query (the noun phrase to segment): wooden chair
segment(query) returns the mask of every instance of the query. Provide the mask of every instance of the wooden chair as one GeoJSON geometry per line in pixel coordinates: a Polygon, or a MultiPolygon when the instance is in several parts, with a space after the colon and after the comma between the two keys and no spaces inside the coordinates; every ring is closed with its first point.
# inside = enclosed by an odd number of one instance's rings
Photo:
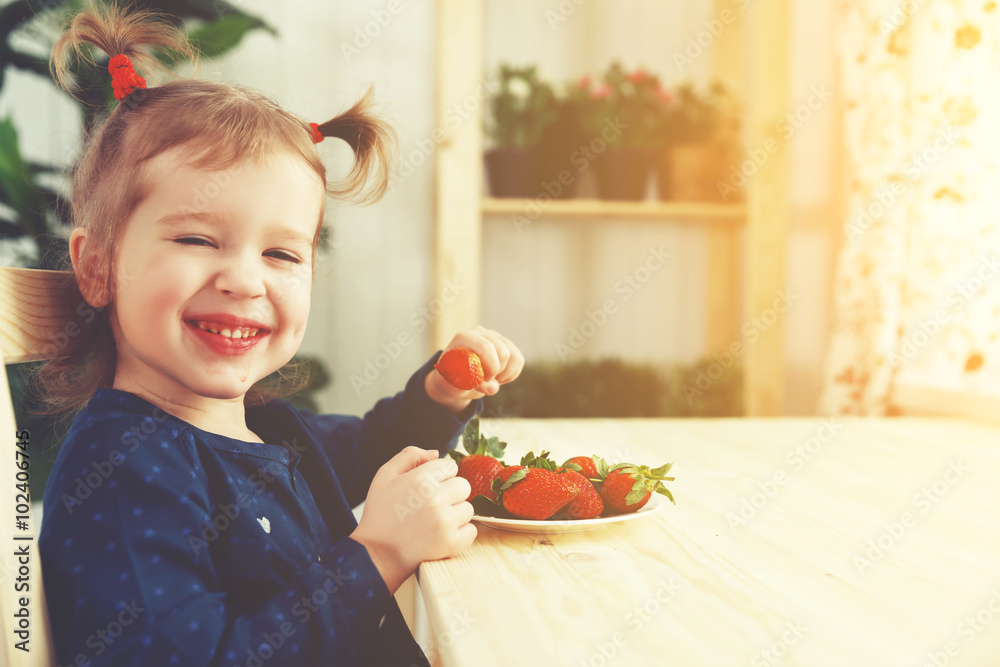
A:
{"type": "MultiPolygon", "coordinates": [[[[39,455],[36,449],[28,448],[24,459],[18,446],[17,429],[5,366],[0,365],[0,445],[0,571],[0,665],[15,667],[48,667],[56,664],[43,587],[37,537],[40,527],[32,517],[26,521],[28,529],[19,529],[16,524],[27,504],[16,486],[25,476],[18,464],[27,460],[29,476],[33,462],[39,455]],[[23,635],[14,634],[27,622],[27,644],[22,644],[23,635]],[[27,550],[26,564],[16,554],[19,550],[27,550]]],[[[67,353],[80,333],[81,316],[65,287],[68,274],[61,272],[0,267],[0,358],[7,364],[40,360],[67,353]]]]}

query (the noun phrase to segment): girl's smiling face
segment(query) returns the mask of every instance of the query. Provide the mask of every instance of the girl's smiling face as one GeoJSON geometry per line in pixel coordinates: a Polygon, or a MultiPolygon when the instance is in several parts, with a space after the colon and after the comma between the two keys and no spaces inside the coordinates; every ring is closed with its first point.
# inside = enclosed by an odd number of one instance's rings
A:
{"type": "Polygon", "coordinates": [[[284,153],[258,162],[250,161],[222,171],[208,171],[185,164],[190,153],[174,149],[153,158],[147,166],[148,193],[130,215],[118,247],[113,302],[113,321],[118,354],[114,387],[179,403],[195,403],[201,398],[241,400],[251,386],[288,362],[298,349],[304,334],[309,310],[314,242],[322,211],[324,189],[315,173],[298,159],[284,153]]]}

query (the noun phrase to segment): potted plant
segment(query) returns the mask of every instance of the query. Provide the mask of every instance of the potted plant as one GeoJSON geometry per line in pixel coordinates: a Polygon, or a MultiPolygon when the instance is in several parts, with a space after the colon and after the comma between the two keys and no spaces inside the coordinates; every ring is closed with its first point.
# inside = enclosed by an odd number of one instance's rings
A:
{"type": "Polygon", "coordinates": [[[586,76],[571,89],[570,98],[577,110],[578,121],[595,168],[599,196],[606,199],[644,200],[653,156],[652,148],[656,143],[669,99],[657,76],[641,68],[627,72],[620,63],[614,62],[598,82],[594,82],[586,76]]]}
{"type": "Polygon", "coordinates": [[[540,79],[535,66],[515,67],[502,64],[499,70],[499,87],[489,102],[489,113],[486,125],[486,134],[493,147],[484,154],[491,194],[497,197],[526,197],[536,195],[539,187],[538,168],[539,143],[546,130],[557,118],[555,94],[551,86],[540,79]]]}
{"type": "Polygon", "coordinates": [[[736,148],[739,144],[736,107],[734,100],[721,84],[715,83],[704,94],[697,91],[692,84],[686,83],[677,88],[661,120],[660,136],[663,143],[656,160],[658,192],[661,200],[711,201],[732,200],[733,195],[721,196],[720,184],[725,182],[727,170],[736,160],[736,148]]]}

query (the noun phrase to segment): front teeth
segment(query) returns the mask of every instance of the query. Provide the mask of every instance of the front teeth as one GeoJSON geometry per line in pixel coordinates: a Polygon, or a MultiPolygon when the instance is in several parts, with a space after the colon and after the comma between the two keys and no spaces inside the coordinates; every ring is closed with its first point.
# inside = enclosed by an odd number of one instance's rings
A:
{"type": "Polygon", "coordinates": [[[259,332],[259,328],[237,328],[233,329],[227,328],[223,328],[219,325],[208,322],[197,321],[195,324],[201,329],[214,334],[218,334],[224,337],[236,339],[249,338],[257,336],[259,332]]]}

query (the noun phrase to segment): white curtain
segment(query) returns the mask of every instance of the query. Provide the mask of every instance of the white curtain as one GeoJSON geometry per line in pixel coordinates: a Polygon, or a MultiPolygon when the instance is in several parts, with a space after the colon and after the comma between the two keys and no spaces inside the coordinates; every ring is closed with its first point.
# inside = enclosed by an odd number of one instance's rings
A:
{"type": "Polygon", "coordinates": [[[890,391],[894,382],[1000,395],[1000,49],[998,45],[1000,11],[992,0],[841,0],[838,5],[837,38],[848,174],[847,213],[844,223],[845,243],[838,265],[834,293],[834,326],[820,407],[823,412],[839,414],[884,414],[890,411],[890,391]]]}

